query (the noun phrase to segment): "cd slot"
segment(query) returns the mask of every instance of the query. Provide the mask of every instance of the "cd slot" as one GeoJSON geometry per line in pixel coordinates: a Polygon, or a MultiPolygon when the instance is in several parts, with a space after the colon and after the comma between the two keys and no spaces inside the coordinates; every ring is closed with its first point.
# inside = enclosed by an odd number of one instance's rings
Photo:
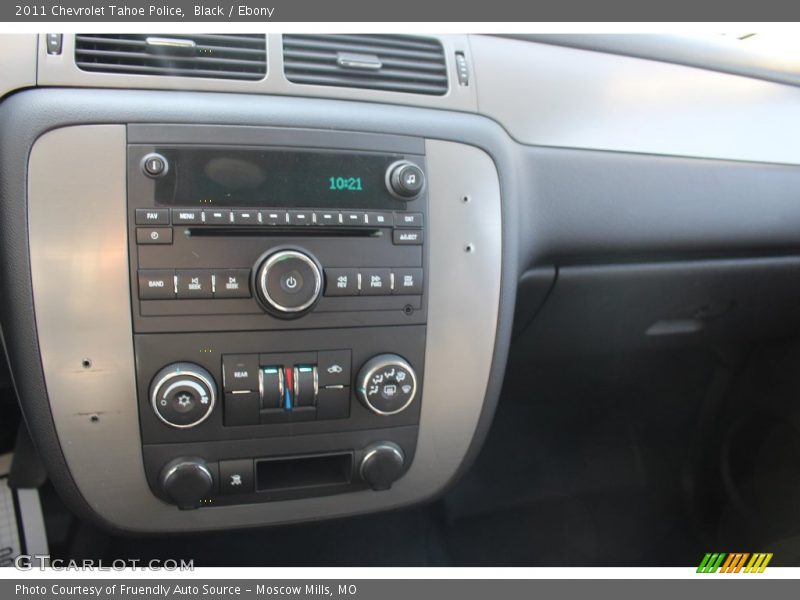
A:
{"type": "Polygon", "coordinates": [[[191,237],[316,237],[320,238],[343,237],[356,237],[360,238],[379,237],[383,234],[380,228],[361,227],[357,228],[307,227],[237,227],[233,226],[217,227],[190,227],[186,229],[186,234],[191,237]]]}

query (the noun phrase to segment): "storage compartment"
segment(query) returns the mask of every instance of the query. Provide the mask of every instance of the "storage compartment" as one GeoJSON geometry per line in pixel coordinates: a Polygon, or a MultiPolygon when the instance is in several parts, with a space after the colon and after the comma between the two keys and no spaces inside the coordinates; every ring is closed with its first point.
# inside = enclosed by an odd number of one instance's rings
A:
{"type": "Polygon", "coordinates": [[[312,456],[288,457],[273,459],[265,459],[256,461],[256,491],[269,491],[342,484],[348,483],[352,480],[353,460],[352,453],[343,453],[312,456]]]}

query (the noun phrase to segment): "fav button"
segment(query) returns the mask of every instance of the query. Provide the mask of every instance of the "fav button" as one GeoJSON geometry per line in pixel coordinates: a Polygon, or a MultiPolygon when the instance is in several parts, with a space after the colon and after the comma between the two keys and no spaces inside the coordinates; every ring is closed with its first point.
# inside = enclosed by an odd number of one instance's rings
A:
{"type": "Polygon", "coordinates": [[[169,209],[137,208],[135,212],[136,225],[168,225],[170,222],[170,216],[169,209]]]}

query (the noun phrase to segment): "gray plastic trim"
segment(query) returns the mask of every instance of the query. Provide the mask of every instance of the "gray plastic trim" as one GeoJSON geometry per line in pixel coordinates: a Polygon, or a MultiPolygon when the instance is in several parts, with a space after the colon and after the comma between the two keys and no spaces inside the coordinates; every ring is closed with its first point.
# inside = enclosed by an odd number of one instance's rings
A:
{"type": "Polygon", "coordinates": [[[37,45],[37,34],[1,34],[0,39],[0,97],[14,90],[27,87],[36,86],[37,55],[36,51],[37,45]]]}
{"type": "Polygon", "coordinates": [[[800,89],[793,86],[656,61],[565,47],[487,36],[472,36],[473,61],[478,92],[479,112],[495,119],[519,142],[535,145],[800,165],[800,89]]]}
{"type": "Polygon", "coordinates": [[[387,492],[360,491],[331,497],[182,511],[157,499],[148,488],[143,467],[136,397],[127,252],[125,183],[126,135],[123,125],[90,125],[58,128],[42,135],[34,145],[29,159],[28,206],[31,270],[40,353],[53,421],[70,474],[83,498],[101,519],[118,528],[139,531],[181,531],[247,526],[331,517],[404,506],[437,495],[456,475],[470,453],[482,416],[492,371],[500,306],[502,237],[500,185],[494,162],[483,150],[467,145],[441,141],[426,142],[431,202],[430,216],[429,317],[422,409],[416,458],[406,475],[387,492]],[[91,356],[92,367],[83,369],[81,361],[91,356]],[[459,349],[459,362],[452,362],[453,349],[459,349]],[[65,148],[80,148],[82,152],[64,152],[65,148]],[[474,201],[462,203],[466,194],[474,201]]]}
{"type": "Polygon", "coordinates": [[[455,54],[462,51],[471,63],[471,53],[466,35],[430,35],[442,43],[447,63],[448,77],[450,82],[448,92],[442,96],[350,88],[296,84],[287,80],[283,73],[282,35],[278,34],[267,34],[267,77],[258,81],[242,81],[179,77],[118,74],[81,71],[74,62],[75,34],[64,34],[63,53],[57,56],[47,55],[44,37],[40,40],[38,54],[39,59],[38,82],[40,86],[96,87],[109,88],[189,90],[320,97],[398,104],[475,112],[477,104],[474,86],[460,86],[456,80],[455,54]]]}

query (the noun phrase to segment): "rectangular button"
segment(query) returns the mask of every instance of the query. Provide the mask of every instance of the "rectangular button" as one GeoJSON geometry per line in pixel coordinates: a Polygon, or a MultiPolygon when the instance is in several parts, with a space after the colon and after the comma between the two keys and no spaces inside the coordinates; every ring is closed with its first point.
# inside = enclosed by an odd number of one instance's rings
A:
{"type": "Polygon", "coordinates": [[[325,268],[325,275],[326,283],[325,296],[355,296],[359,294],[358,283],[358,273],[356,269],[325,268]]]}
{"type": "Polygon", "coordinates": [[[398,227],[414,227],[418,228],[423,226],[423,217],[422,213],[416,212],[414,213],[394,213],[394,224],[398,227]]]}
{"type": "Polygon", "coordinates": [[[259,388],[258,378],[259,366],[259,354],[245,354],[241,355],[223,355],[223,385],[226,392],[239,391],[257,391],[259,388]]]}
{"type": "Polygon", "coordinates": [[[212,287],[211,272],[203,270],[177,270],[177,294],[178,298],[194,299],[201,298],[212,298],[212,287]]]}
{"type": "Polygon", "coordinates": [[[251,459],[242,459],[238,460],[228,460],[220,461],[219,465],[220,483],[220,490],[222,494],[239,494],[252,493],[254,490],[254,461],[251,459]]]}
{"type": "Polygon", "coordinates": [[[392,293],[395,295],[422,295],[423,271],[421,268],[409,268],[407,269],[393,269],[394,281],[394,285],[392,293]]]}
{"type": "Polygon", "coordinates": [[[391,293],[390,282],[390,269],[365,269],[361,271],[361,295],[388,295],[391,293]]]}
{"type": "Polygon", "coordinates": [[[175,299],[174,278],[174,270],[140,270],[138,274],[139,294],[139,298],[143,300],[158,299],[175,299]]]}
{"type": "Polygon", "coordinates": [[[366,213],[361,211],[345,211],[341,213],[341,217],[342,225],[357,226],[362,226],[367,224],[367,220],[366,213]]]}
{"type": "Polygon", "coordinates": [[[202,211],[199,209],[172,209],[172,218],[174,224],[179,224],[198,225],[202,224],[202,211]]]}
{"type": "Polygon", "coordinates": [[[289,210],[288,213],[288,223],[291,225],[313,225],[313,211],[303,211],[289,210]]]}
{"type": "Polygon", "coordinates": [[[245,298],[250,297],[250,287],[249,285],[250,269],[233,269],[227,270],[214,271],[214,298],[245,298]]]}
{"type": "Polygon", "coordinates": [[[169,208],[159,209],[137,208],[135,214],[136,225],[168,225],[170,222],[169,208]]]}
{"type": "Polygon", "coordinates": [[[232,213],[233,223],[239,225],[259,225],[259,214],[257,210],[233,210],[232,213]]]}
{"type": "Polygon", "coordinates": [[[326,226],[334,226],[340,224],[340,216],[338,211],[315,211],[314,214],[315,220],[317,225],[326,226]]]}
{"type": "Polygon", "coordinates": [[[203,211],[204,224],[209,225],[227,225],[231,224],[231,209],[217,209],[207,210],[209,209],[203,211]]]}
{"type": "Polygon", "coordinates": [[[328,351],[318,351],[318,362],[317,366],[318,384],[321,387],[332,385],[340,385],[349,386],[350,382],[351,360],[351,350],[328,350],[328,351]]]}
{"type": "Polygon", "coordinates": [[[393,231],[393,243],[396,245],[421,245],[423,242],[423,230],[408,230],[400,229],[393,231]]]}
{"type": "Polygon", "coordinates": [[[383,227],[391,227],[393,223],[392,213],[386,212],[367,212],[367,218],[368,224],[372,226],[383,227]]]}
{"type": "Polygon", "coordinates": [[[257,392],[243,392],[239,393],[225,393],[224,418],[224,422],[225,426],[235,426],[256,425],[260,423],[259,399],[257,392]]]}
{"type": "Polygon", "coordinates": [[[350,387],[335,387],[333,388],[320,388],[318,393],[317,402],[317,419],[339,419],[348,418],[350,413],[350,387]]]}
{"type": "Polygon", "coordinates": [[[258,354],[226,354],[222,359],[222,381],[226,392],[243,391],[255,392],[258,388],[258,354]]]}
{"type": "Polygon", "coordinates": [[[261,210],[262,224],[269,225],[283,225],[287,224],[287,212],[282,210],[261,210]]]}
{"type": "Polygon", "coordinates": [[[171,228],[167,227],[138,227],[136,230],[137,244],[141,245],[152,244],[172,244],[173,240],[173,232],[171,228]]]}

